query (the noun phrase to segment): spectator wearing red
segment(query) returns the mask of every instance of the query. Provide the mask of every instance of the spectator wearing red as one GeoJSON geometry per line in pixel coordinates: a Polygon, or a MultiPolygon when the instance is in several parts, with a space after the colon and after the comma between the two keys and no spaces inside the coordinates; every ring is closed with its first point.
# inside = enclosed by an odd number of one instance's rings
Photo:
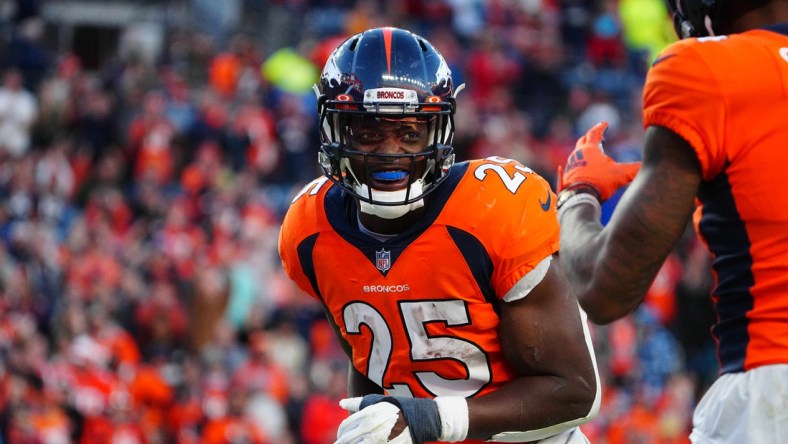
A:
{"type": "Polygon", "coordinates": [[[172,405],[167,411],[166,421],[164,425],[169,442],[176,444],[199,444],[199,430],[205,417],[203,409],[203,395],[201,379],[201,368],[197,359],[187,354],[179,366],[181,378],[174,388],[172,405]]]}
{"type": "Polygon", "coordinates": [[[141,362],[141,355],[136,341],[130,333],[112,318],[111,314],[108,311],[101,303],[97,302],[88,307],[88,311],[89,332],[92,338],[101,346],[109,352],[109,358],[113,365],[119,365],[123,364],[135,366],[141,362]]]}
{"type": "Polygon", "coordinates": [[[303,444],[332,444],[336,439],[336,431],[343,420],[348,416],[346,411],[339,407],[339,401],[346,396],[347,386],[347,370],[345,365],[329,366],[330,377],[322,384],[316,384],[313,391],[307,398],[304,405],[301,421],[300,435],[303,444]]]}
{"type": "Polygon", "coordinates": [[[149,180],[161,185],[170,181],[174,172],[174,162],[172,150],[172,142],[175,135],[175,126],[166,118],[166,102],[164,94],[155,90],[147,93],[144,98],[141,112],[132,122],[129,129],[128,144],[129,155],[134,165],[134,176],[136,180],[149,180]]]}
{"type": "Polygon", "coordinates": [[[232,374],[232,386],[238,390],[248,392],[262,392],[266,393],[275,399],[281,404],[285,404],[288,399],[289,386],[287,374],[284,369],[272,360],[269,355],[266,333],[262,331],[255,331],[249,335],[248,359],[232,374]]]}
{"type": "Polygon", "coordinates": [[[204,444],[230,444],[241,442],[252,444],[268,444],[269,440],[267,439],[265,431],[260,429],[255,422],[249,418],[245,417],[244,412],[247,400],[247,394],[243,389],[231,390],[229,395],[227,412],[219,417],[208,421],[204,427],[201,436],[201,442],[204,444]]]}
{"type": "Polygon", "coordinates": [[[171,282],[157,281],[151,285],[148,297],[139,303],[135,310],[134,317],[137,327],[136,337],[144,357],[153,356],[159,353],[167,353],[185,345],[188,338],[188,326],[189,322],[186,309],[177,297],[176,290],[171,282]]]}

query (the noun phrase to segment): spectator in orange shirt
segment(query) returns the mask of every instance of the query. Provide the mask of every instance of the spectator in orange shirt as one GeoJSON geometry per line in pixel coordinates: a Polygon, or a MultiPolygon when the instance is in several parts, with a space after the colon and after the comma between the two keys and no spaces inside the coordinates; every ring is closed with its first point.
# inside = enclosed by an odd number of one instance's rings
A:
{"type": "Polygon", "coordinates": [[[244,409],[246,405],[247,397],[247,392],[241,389],[231,390],[229,397],[228,409],[226,414],[215,419],[208,421],[203,430],[202,435],[202,443],[207,444],[230,444],[240,442],[252,444],[267,444],[268,442],[264,431],[259,429],[253,421],[244,417],[244,409]]]}
{"type": "Polygon", "coordinates": [[[127,389],[131,397],[131,404],[139,416],[138,423],[145,435],[149,437],[162,437],[166,419],[167,410],[173,403],[173,389],[164,378],[164,366],[167,362],[164,356],[152,357],[152,364],[145,364],[132,368],[127,368],[128,373],[132,373],[127,389]]]}

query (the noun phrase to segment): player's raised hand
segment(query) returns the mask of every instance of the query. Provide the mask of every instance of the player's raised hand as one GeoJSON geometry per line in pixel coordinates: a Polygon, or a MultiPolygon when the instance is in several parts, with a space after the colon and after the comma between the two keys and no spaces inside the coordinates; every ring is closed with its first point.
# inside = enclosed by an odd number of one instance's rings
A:
{"type": "Polygon", "coordinates": [[[558,176],[557,191],[581,187],[587,187],[593,190],[601,202],[608,199],[621,187],[632,181],[640,168],[640,162],[622,163],[617,162],[604,153],[603,143],[604,139],[603,135],[608,126],[608,122],[601,122],[589,129],[577,142],[575,148],[569,156],[566,166],[558,168],[558,176]]]}

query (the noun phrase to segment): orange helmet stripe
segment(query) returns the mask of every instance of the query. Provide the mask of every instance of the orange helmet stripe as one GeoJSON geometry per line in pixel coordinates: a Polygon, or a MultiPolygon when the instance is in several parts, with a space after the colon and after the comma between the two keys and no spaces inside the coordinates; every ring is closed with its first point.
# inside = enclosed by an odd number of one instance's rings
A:
{"type": "Polygon", "coordinates": [[[388,72],[388,74],[391,74],[391,47],[393,30],[390,28],[383,28],[382,31],[384,40],[386,57],[388,72]]]}

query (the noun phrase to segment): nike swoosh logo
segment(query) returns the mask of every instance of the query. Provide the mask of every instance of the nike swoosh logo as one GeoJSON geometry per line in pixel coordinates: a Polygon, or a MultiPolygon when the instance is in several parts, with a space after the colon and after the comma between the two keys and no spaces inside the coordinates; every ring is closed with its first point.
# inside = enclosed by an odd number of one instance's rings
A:
{"type": "Polygon", "coordinates": [[[659,63],[676,55],[678,55],[675,53],[671,53],[673,54],[669,54],[659,57],[653,61],[652,66],[651,64],[652,67],[659,63]]]}
{"type": "Polygon", "coordinates": [[[539,201],[540,205],[543,210],[543,211],[547,211],[550,209],[551,203],[551,195],[548,191],[548,197],[546,202],[542,202],[541,199],[539,201]]]}

